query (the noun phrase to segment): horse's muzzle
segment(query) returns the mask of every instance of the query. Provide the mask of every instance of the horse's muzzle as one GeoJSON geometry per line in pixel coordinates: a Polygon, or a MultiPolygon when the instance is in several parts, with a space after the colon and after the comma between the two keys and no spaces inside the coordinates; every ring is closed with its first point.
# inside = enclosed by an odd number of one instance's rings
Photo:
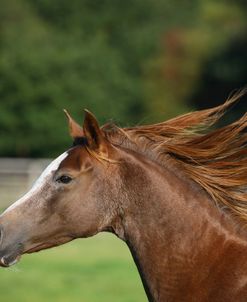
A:
{"type": "Polygon", "coordinates": [[[21,257],[21,253],[20,249],[13,248],[13,249],[7,249],[10,251],[1,251],[0,249],[0,267],[9,267],[15,264],[19,261],[21,257]]]}
{"type": "Polygon", "coordinates": [[[0,260],[0,266],[3,267],[9,267],[17,263],[19,260],[21,256],[19,255],[13,259],[13,256],[12,259],[8,257],[2,257],[0,260]]]}
{"type": "Polygon", "coordinates": [[[2,225],[0,225],[0,267],[8,267],[17,263],[19,260],[21,256],[21,253],[23,249],[23,245],[19,243],[18,245],[17,243],[11,244],[4,244],[6,237],[5,239],[6,233],[5,235],[4,229],[2,225]]]}

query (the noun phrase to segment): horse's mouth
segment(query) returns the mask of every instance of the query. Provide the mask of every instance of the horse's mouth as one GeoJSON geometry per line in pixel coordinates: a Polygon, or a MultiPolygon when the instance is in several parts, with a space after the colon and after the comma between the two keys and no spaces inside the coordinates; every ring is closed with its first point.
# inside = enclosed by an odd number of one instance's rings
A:
{"type": "Polygon", "coordinates": [[[4,267],[6,268],[14,265],[19,262],[20,258],[21,260],[21,255],[27,253],[32,253],[37,252],[44,249],[48,248],[52,245],[46,244],[41,244],[34,246],[27,250],[22,252],[21,254],[10,255],[6,256],[2,256],[0,259],[0,267],[4,267]]]}
{"type": "Polygon", "coordinates": [[[3,256],[0,260],[0,266],[3,267],[9,267],[15,264],[20,260],[21,256],[22,255],[19,255],[15,256],[3,256]]]}
{"type": "Polygon", "coordinates": [[[13,255],[2,256],[0,259],[0,267],[2,267],[6,268],[14,265],[19,262],[20,258],[21,260],[21,255],[26,253],[30,253],[37,252],[44,249],[48,248],[52,245],[50,244],[43,244],[45,243],[34,246],[27,250],[22,252],[21,254],[17,254],[13,255]]]}
{"type": "Polygon", "coordinates": [[[22,244],[14,253],[3,256],[1,257],[0,255],[0,267],[9,267],[16,264],[20,260],[22,255],[24,254],[28,254],[36,252],[53,247],[60,245],[73,239],[73,237],[68,237],[64,236],[66,237],[61,237],[59,240],[41,243],[33,245],[27,249],[23,248],[22,244]]]}

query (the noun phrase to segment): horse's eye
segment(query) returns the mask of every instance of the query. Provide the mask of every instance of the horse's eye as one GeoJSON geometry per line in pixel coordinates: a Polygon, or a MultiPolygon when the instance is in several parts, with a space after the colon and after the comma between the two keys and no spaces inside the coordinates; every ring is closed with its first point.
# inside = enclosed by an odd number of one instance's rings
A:
{"type": "Polygon", "coordinates": [[[60,176],[57,180],[56,178],[56,181],[62,183],[67,184],[72,181],[72,178],[71,177],[66,175],[64,175],[60,176]]]}

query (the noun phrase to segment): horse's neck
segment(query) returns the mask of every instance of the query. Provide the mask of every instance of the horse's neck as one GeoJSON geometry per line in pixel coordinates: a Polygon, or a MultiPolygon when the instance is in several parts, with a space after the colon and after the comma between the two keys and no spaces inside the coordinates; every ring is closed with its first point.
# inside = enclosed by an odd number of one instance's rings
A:
{"type": "MultiPolygon", "coordinates": [[[[207,277],[213,272],[212,268],[218,265],[222,257],[227,257],[226,253],[231,250],[239,257],[247,252],[244,241],[235,236],[234,227],[230,228],[224,227],[224,217],[207,198],[206,194],[199,189],[197,190],[173,173],[152,165],[145,167],[145,163],[139,163],[126,174],[126,186],[130,193],[129,200],[123,208],[122,219],[122,233],[131,251],[137,265],[150,301],[188,301],[192,301],[191,294],[196,298],[198,284],[214,287],[214,280],[207,277]],[[185,298],[185,293],[189,293],[191,295],[185,298]]],[[[203,301],[201,294],[199,300],[203,301]]]]}

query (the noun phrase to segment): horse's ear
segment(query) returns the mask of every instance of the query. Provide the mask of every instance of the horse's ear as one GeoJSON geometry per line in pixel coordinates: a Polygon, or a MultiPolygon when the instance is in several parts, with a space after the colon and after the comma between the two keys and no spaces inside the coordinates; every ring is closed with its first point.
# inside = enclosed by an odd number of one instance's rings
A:
{"type": "Polygon", "coordinates": [[[67,110],[63,109],[65,110],[63,110],[65,114],[68,119],[70,135],[73,139],[83,137],[84,135],[84,133],[82,127],[74,121],[74,120],[70,115],[67,110]]]}
{"type": "Polygon", "coordinates": [[[103,133],[102,132],[99,125],[97,120],[93,114],[87,110],[86,109],[84,110],[85,114],[85,115],[83,127],[84,136],[86,137],[88,144],[89,148],[95,151],[102,153],[106,153],[107,151],[107,143],[103,133]]]}

